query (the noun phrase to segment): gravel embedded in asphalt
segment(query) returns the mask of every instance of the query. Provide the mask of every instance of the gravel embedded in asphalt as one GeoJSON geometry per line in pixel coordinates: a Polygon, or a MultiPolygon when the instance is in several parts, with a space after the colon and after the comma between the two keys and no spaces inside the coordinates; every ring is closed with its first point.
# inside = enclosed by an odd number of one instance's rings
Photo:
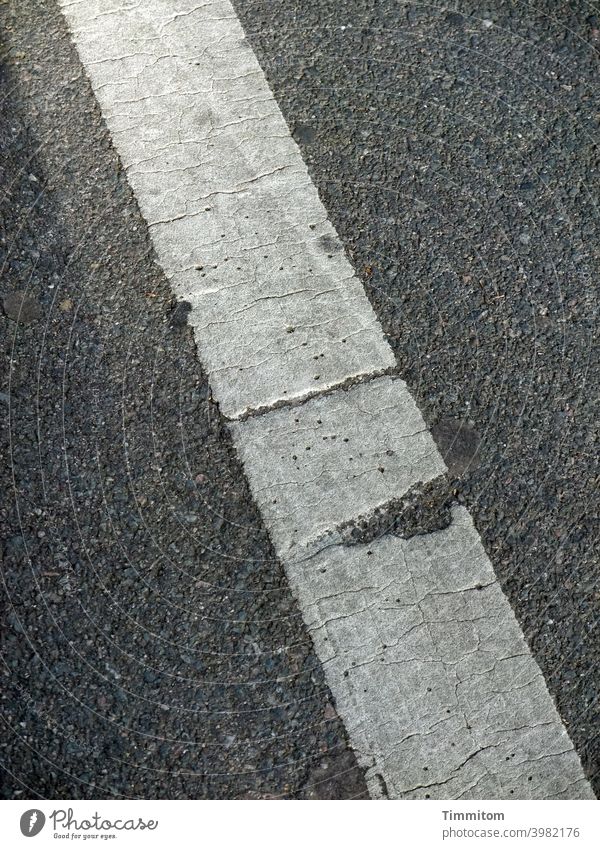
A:
{"type": "MultiPolygon", "coordinates": [[[[598,114],[597,81],[600,23],[587,2],[477,3],[398,3],[387,0],[326,0],[318,4],[286,0],[245,0],[234,5],[329,212],[394,349],[401,375],[407,380],[444,453],[450,422],[462,422],[473,446],[480,441],[475,462],[452,461],[451,491],[468,507],[596,790],[600,789],[599,511],[598,388],[598,114]]],[[[382,527],[395,526],[387,514],[382,527]]]]}
{"type": "Polygon", "coordinates": [[[8,377],[2,389],[2,491],[7,494],[0,509],[3,589],[1,791],[3,798],[342,798],[365,797],[366,789],[280,565],[274,554],[196,355],[185,303],[175,303],[153,256],[145,228],[55,4],[49,0],[30,0],[18,6],[0,6],[3,32],[0,140],[3,149],[0,218],[3,310],[0,314],[1,353],[8,377]],[[17,324],[12,294],[25,292],[31,322],[17,324]]]}
{"type": "MultiPolygon", "coordinates": [[[[4,357],[14,359],[10,382],[0,394],[0,411],[12,410],[7,442],[15,472],[8,512],[1,513],[3,570],[8,597],[4,643],[3,734],[4,796],[359,796],[365,790],[319,670],[214,406],[185,322],[186,304],[175,305],[154,261],[137,211],[53,2],[29,0],[10,12],[0,5],[8,36],[1,137],[7,156],[0,230],[9,259],[0,294],[26,291],[41,312],[28,325],[0,310],[4,357]]],[[[247,0],[237,8],[319,190],[390,340],[400,367],[452,468],[451,496],[468,506],[590,776],[598,790],[598,586],[597,313],[597,61],[600,27],[586,3],[489,4],[406,4],[375,0],[299,3],[288,0],[247,0]]],[[[429,515],[411,503],[392,529],[411,532],[444,521],[446,494],[434,492],[429,515]]]]}

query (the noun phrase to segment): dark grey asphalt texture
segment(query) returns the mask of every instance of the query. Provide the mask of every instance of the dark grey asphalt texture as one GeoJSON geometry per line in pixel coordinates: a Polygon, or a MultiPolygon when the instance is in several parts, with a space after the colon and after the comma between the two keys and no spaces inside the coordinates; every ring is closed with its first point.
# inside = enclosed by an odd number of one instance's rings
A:
{"type": "Polygon", "coordinates": [[[56,6],[51,0],[21,0],[0,6],[2,39],[0,90],[0,352],[4,377],[0,400],[2,418],[0,535],[2,562],[1,733],[2,797],[7,798],[272,798],[353,798],[367,792],[281,568],[276,560],[198,362],[183,305],[175,305],[150,249],[147,235],[56,6]]]}
{"type": "MultiPolygon", "coordinates": [[[[396,353],[400,373],[406,378],[454,473],[449,494],[468,507],[596,790],[600,790],[600,619],[598,402],[599,364],[597,327],[599,291],[599,111],[600,11],[578,0],[401,3],[389,0],[235,0],[239,15],[328,209],[396,353]]],[[[428,491],[441,508],[438,522],[447,514],[444,495],[428,491]]]]}
{"type": "MultiPolygon", "coordinates": [[[[2,564],[1,735],[2,797],[347,798],[366,793],[313,653],[199,366],[183,306],[173,303],[54,0],[0,1],[0,354],[3,358],[0,537],[2,564]]],[[[349,536],[370,538],[385,528],[405,535],[444,525],[452,499],[467,504],[597,792],[600,788],[600,618],[597,317],[600,243],[597,216],[600,14],[583,1],[397,4],[394,0],[237,0],[236,7],[326,205],[397,355],[399,372],[408,381],[450,465],[451,481],[438,480],[349,536]]]]}

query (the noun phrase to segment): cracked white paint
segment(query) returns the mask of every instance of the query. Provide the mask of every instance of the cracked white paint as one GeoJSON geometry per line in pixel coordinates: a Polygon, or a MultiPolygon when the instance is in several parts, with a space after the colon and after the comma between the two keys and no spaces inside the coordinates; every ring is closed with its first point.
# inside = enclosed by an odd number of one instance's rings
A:
{"type": "Polygon", "coordinates": [[[416,482],[429,480],[445,472],[446,468],[420,413],[404,382],[390,377],[380,378],[310,400],[300,406],[282,408],[231,426],[255,496],[281,556],[285,558],[305,554],[308,546],[332,528],[365,513],[408,491],[416,482]]]}
{"type": "Polygon", "coordinates": [[[278,401],[301,398],[358,376],[395,366],[395,360],[362,287],[346,257],[263,74],[229,2],[198,3],[194,0],[80,0],[60,0],[130,183],[150,229],[156,252],[176,294],[191,303],[190,323],[216,399],[225,415],[231,418],[278,401]]]}
{"type": "Polygon", "coordinates": [[[360,762],[365,766],[371,795],[383,794],[382,777],[392,798],[499,799],[594,798],[566,732],[509,605],[500,588],[467,510],[455,507],[449,529],[405,540],[388,536],[367,545],[330,547],[308,560],[288,562],[288,576],[304,611],[304,616],[360,762]]]}
{"type": "Polygon", "coordinates": [[[594,798],[577,757],[466,510],[455,508],[449,529],[409,540],[385,537],[368,545],[343,547],[332,532],[338,524],[358,517],[445,471],[444,464],[403,381],[376,376],[396,364],[360,283],[356,279],[230,3],[189,0],[59,0],[154,242],[157,256],[177,295],[193,304],[189,319],[216,398],[227,417],[318,394],[300,406],[282,407],[231,425],[250,483],[300,604],[352,744],[365,768],[371,793],[399,798],[594,798]],[[358,375],[375,379],[326,395],[320,394],[358,375]]]}

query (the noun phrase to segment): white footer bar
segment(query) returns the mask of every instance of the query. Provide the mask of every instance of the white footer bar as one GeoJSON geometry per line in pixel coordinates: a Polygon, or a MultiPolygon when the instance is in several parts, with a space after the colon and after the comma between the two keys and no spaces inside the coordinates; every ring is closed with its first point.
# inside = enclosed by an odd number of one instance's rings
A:
{"type": "Polygon", "coordinates": [[[331,806],[312,801],[310,808],[290,803],[270,803],[268,808],[256,801],[233,801],[225,809],[223,801],[59,801],[23,800],[3,802],[0,806],[0,832],[5,847],[82,844],[152,847],[231,847],[239,845],[247,849],[279,849],[283,846],[343,847],[347,849],[383,844],[395,847],[427,847],[471,845],[490,847],[575,847],[581,849],[600,846],[599,806],[593,801],[495,801],[491,802],[399,801],[384,805],[362,804],[357,801],[345,801],[331,806]],[[23,834],[30,826],[36,842],[27,844],[31,836],[23,834]]]}

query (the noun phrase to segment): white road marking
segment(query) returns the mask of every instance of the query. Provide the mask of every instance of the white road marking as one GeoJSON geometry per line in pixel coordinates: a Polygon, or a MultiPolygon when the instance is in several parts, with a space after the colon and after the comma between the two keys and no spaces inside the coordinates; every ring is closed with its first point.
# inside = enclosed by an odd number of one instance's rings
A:
{"type": "Polygon", "coordinates": [[[456,507],[449,529],[404,541],[389,535],[367,545],[329,547],[309,561],[288,563],[288,577],[299,601],[358,758],[365,768],[372,795],[382,795],[384,783],[391,797],[413,799],[592,798],[576,755],[510,607],[497,581],[467,510],[456,507]]]}
{"type": "Polygon", "coordinates": [[[311,543],[338,525],[364,514],[402,494],[419,481],[427,481],[446,472],[446,467],[415,403],[402,380],[380,377],[370,382],[310,400],[300,406],[283,408],[231,426],[255,496],[280,555],[285,559],[305,555],[311,543]]]}
{"type": "Polygon", "coordinates": [[[280,399],[297,399],[356,377],[395,366],[395,360],[361,284],[353,272],[254,55],[228,1],[200,4],[191,0],[150,0],[144,3],[113,0],[61,2],[142,213],[149,224],[158,258],[177,295],[193,304],[190,317],[199,351],[224,415],[234,419],[249,408],[269,406],[280,399]]]}
{"type": "Polygon", "coordinates": [[[594,798],[577,757],[466,510],[456,509],[449,529],[409,540],[385,537],[367,546],[329,545],[317,552],[314,544],[340,522],[357,517],[444,471],[443,463],[403,382],[375,376],[396,364],[363,290],[355,277],[230,3],[180,0],[59,0],[154,242],[157,255],[176,293],[192,302],[190,321],[217,400],[228,418],[334,388],[329,394],[231,424],[255,496],[302,608],[352,744],[365,768],[371,794],[397,797],[486,798],[594,798]],[[334,389],[357,375],[374,380],[346,389],[334,389]]]}

